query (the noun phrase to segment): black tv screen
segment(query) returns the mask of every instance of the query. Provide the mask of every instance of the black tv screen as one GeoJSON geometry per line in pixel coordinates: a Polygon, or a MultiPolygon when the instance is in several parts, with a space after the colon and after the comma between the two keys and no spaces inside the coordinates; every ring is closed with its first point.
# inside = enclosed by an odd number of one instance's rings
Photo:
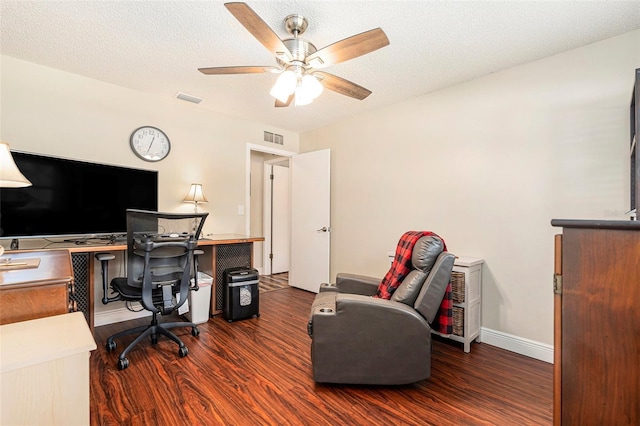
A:
{"type": "Polygon", "coordinates": [[[0,238],[13,238],[89,235],[109,235],[126,233],[126,209],[130,208],[157,211],[158,203],[158,172],[58,158],[16,151],[12,151],[12,155],[20,171],[32,182],[33,186],[22,188],[0,188],[0,238]]]}

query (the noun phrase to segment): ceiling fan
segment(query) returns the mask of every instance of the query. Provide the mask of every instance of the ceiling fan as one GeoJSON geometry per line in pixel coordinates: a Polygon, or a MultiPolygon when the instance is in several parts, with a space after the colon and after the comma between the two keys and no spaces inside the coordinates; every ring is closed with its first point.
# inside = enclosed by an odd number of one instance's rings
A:
{"type": "Polygon", "coordinates": [[[276,100],[275,107],[285,107],[291,104],[302,105],[311,103],[322,92],[323,87],[341,94],[360,100],[365,99],[372,92],[357,84],[332,74],[320,70],[329,66],[370,53],[389,44],[389,40],[382,29],[377,28],[349,37],[318,50],[313,44],[298,37],[307,30],[308,22],[304,17],[296,14],[287,16],[284,21],[287,32],[293,37],[281,40],[271,28],[245,3],[234,2],[224,4],[234,17],[262,44],[275,55],[278,66],[238,66],[198,68],[200,72],[207,75],[246,74],[270,72],[280,74],[270,93],[276,100]]]}

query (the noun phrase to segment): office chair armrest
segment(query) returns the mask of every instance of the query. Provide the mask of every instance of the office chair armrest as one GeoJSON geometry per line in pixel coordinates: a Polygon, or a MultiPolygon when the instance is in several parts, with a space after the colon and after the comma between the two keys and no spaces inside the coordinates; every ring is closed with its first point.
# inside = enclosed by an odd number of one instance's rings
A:
{"type": "Polygon", "coordinates": [[[193,285],[188,289],[191,291],[197,291],[199,290],[198,279],[198,256],[204,254],[204,251],[200,249],[196,249],[193,251],[194,267],[194,274],[193,285]]]}
{"type": "Polygon", "coordinates": [[[108,262],[115,259],[115,255],[108,253],[95,253],[95,258],[101,262],[101,272],[102,280],[103,294],[102,303],[106,305],[107,304],[115,301],[120,300],[120,295],[109,297],[107,295],[109,291],[108,290],[109,281],[108,280],[108,262]]]}
{"type": "Polygon", "coordinates": [[[102,261],[100,262],[114,260],[116,256],[110,253],[97,253],[95,256],[97,260],[102,261]]]}

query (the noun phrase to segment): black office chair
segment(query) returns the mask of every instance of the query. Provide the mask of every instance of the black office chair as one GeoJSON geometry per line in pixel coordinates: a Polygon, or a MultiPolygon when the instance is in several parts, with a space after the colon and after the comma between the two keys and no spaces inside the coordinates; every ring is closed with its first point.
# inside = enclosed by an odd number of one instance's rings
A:
{"type": "Polygon", "coordinates": [[[129,366],[127,355],[138,343],[150,336],[152,345],[157,343],[159,334],[167,337],[179,345],[178,355],[184,358],[188,353],[188,349],[180,339],[168,329],[179,327],[192,327],[191,333],[194,337],[200,335],[197,326],[191,322],[158,323],[157,314],[165,315],[172,313],[185,303],[189,290],[197,290],[197,240],[208,213],[181,214],[152,212],[139,210],[126,210],[127,230],[127,276],[114,278],[111,282],[111,289],[114,294],[110,296],[108,288],[108,261],[115,257],[108,253],[99,253],[95,256],[102,264],[103,296],[102,302],[105,304],[119,300],[127,302],[130,309],[130,302],[140,302],[143,308],[153,313],[150,326],[142,326],[120,332],[108,338],[106,345],[107,351],[113,351],[116,347],[115,339],[127,335],[141,333],[119,354],[118,367],[121,371],[129,366]],[[190,285],[193,276],[195,285],[190,285]]]}

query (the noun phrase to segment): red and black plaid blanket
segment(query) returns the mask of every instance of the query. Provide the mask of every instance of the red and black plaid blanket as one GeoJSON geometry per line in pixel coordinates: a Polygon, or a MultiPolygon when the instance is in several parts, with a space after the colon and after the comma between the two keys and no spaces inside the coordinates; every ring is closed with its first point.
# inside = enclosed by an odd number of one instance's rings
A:
{"type": "MultiPolygon", "coordinates": [[[[385,299],[390,299],[393,293],[401,283],[411,270],[411,259],[413,248],[418,240],[424,236],[434,236],[442,240],[444,249],[443,251],[447,251],[446,244],[442,238],[433,232],[427,231],[408,231],[402,235],[398,243],[392,265],[379,286],[377,294],[374,297],[385,299]]],[[[453,304],[452,299],[452,287],[450,282],[447,288],[437,316],[432,325],[439,332],[445,334],[450,334],[453,332],[452,325],[453,324],[452,311],[453,304]]]]}

